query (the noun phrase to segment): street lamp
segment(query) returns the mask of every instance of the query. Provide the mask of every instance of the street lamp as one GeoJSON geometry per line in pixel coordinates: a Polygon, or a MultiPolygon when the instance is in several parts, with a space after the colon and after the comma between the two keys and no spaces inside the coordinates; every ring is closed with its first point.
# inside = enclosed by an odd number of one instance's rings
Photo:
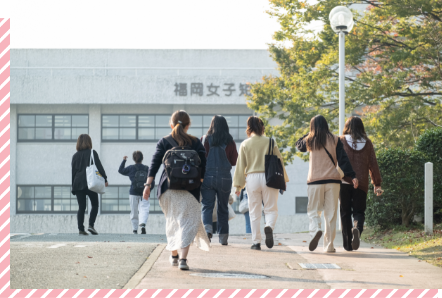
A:
{"type": "Polygon", "coordinates": [[[354,24],[353,19],[353,14],[347,7],[343,6],[337,6],[330,11],[329,18],[331,27],[333,31],[339,34],[339,135],[342,135],[345,122],[345,35],[352,30],[354,24]]]}

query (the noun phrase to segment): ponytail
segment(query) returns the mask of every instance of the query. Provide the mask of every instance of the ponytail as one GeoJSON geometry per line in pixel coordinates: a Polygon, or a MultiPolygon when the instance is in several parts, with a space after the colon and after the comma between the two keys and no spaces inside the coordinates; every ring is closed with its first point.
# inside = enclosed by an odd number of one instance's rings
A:
{"type": "Polygon", "coordinates": [[[173,113],[170,120],[170,124],[173,125],[172,136],[178,144],[180,146],[188,146],[192,144],[192,141],[196,139],[196,138],[188,134],[184,131],[184,128],[188,126],[191,123],[189,115],[185,111],[181,110],[182,111],[177,111],[173,113]]]}

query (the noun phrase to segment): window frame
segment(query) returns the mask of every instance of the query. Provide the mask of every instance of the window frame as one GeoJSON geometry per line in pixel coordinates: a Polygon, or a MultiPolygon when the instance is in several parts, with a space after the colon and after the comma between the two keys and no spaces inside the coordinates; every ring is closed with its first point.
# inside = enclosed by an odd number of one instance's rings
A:
{"type": "Polygon", "coordinates": [[[308,196],[296,196],[295,199],[295,214],[308,214],[308,209],[307,211],[308,203],[308,196]],[[307,199],[306,212],[299,212],[297,206],[297,204],[298,198],[307,199]]]}
{"type": "MultiPolygon", "coordinates": [[[[130,210],[128,211],[109,211],[103,210],[103,197],[104,196],[100,195],[100,214],[102,215],[123,214],[130,214],[130,210]]],[[[153,200],[154,201],[158,201],[157,194],[157,186],[156,184],[154,188],[151,192],[151,196],[149,199],[152,207],[153,200]]],[[[149,214],[163,214],[163,213],[160,207],[159,210],[152,210],[154,211],[149,210],[149,214]]],[[[108,187],[126,187],[124,188],[130,187],[130,183],[129,185],[112,185],[108,187]]],[[[106,199],[113,200],[117,200],[119,204],[119,201],[122,199],[118,197],[119,198],[104,198],[106,201],[106,199]]],[[[129,193],[127,193],[127,195],[126,199],[129,200],[129,193]]],[[[119,188],[117,192],[118,194],[120,193],[119,188]]]]}
{"type": "MultiPolygon", "coordinates": [[[[16,185],[16,214],[77,214],[78,212],[78,208],[74,211],[54,211],[54,201],[57,200],[64,200],[61,198],[55,198],[54,195],[54,188],[57,187],[69,187],[71,192],[72,190],[72,186],[70,185],[50,185],[44,184],[46,185],[28,184],[19,184],[21,185],[16,185]],[[19,187],[51,187],[51,198],[37,198],[38,199],[44,199],[51,200],[51,211],[22,211],[18,210],[18,201],[20,200],[24,200],[33,201],[36,199],[35,196],[35,192],[34,194],[34,198],[18,198],[18,191],[19,187]]],[[[85,215],[89,214],[88,213],[88,205],[86,205],[85,215]]],[[[70,197],[69,199],[63,199],[66,200],[76,200],[76,198],[74,198],[74,199],[70,197]]],[[[72,192],[71,195],[72,197],[72,192]]]]}
{"type": "Polygon", "coordinates": [[[39,142],[50,143],[54,142],[61,143],[70,143],[77,142],[77,138],[72,139],[72,128],[77,128],[72,126],[72,116],[88,116],[87,126],[87,132],[89,135],[90,119],[89,114],[80,113],[68,114],[64,113],[60,114],[44,113],[39,114],[27,113],[21,113],[17,115],[17,142],[30,143],[41,143],[39,142]],[[55,128],[64,128],[62,127],[55,127],[55,116],[71,116],[71,125],[69,128],[71,129],[71,139],[54,139],[55,133],[55,128]],[[52,135],[52,139],[19,139],[19,128],[34,128],[34,135],[36,128],[48,128],[51,127],[52,135]],[[44,127],[38,126],[36,124],[36,119],[34,122],[34,126],[24,127],[19,127],[19,122],[20,116],[52,116],[52,126],[48,126],[44,127]]]}
{"type": "MultiPolygon", "coordinates": [[[[137,113],[119,114],[111,113],[113,114],[101,114],[101,142],[106,143],[157,143],[161,138],[157,139],[155,134],[155,138],[151,140],[139,140],[139,128],[147,128],[145,127],[139,127],[139,116],[166,116],[170,117],[170,114],[141,114],[137,113]],[[135,139],[103,139],[103,129],[108,128],[116,128],[120,131],[120,128],[126,128],[121,126],[113,127],[103,127],[103,116],[136,116],[135,135],[135,139]]],[[[245,116],[249,117],[254,115],[252,114],[226,114],[222,116],[245,116]]],[[[166,128],[166,126],[157,126],[155,117],[155,123],[153,128],[156,135],[156,128],[166,128]]],[[[192,114],[191,119],[193,115],[194,116],[202,116],[200,117],[209,116],[213,116],[215,115],[203,114],[192,114]]],[[[242,128],[247,129],[247,123],[243,126],[238,126],[233,127],[228,127],[238,129],[242,128]]],[[[205,133],[204,128],[204,121],[201,127],[196,127],[202,129],[204,135],[205,133]]],[[[241,142],[246,139],[234,139],[235,142],[241,142]]],[[[195,127],[192,126],[191,129],[195,127]]]]}

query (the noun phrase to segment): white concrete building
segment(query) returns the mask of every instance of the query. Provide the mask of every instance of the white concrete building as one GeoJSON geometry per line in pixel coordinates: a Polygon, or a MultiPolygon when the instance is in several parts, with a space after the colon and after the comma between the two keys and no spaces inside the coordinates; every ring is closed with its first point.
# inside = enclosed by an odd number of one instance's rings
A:
{"type": "MultiPolygon", "coordinates": [[[[12,49],[11,54],[11,146],[11,232],[46,233],[77,232],[76,214],[78,207],[75,196],[70,194],[71,176],[71,161],[78,135],[87,132],[93,140],[93,147],[98,153],[105,169],[110,186],[100,200],[100,209],[95,228],[100,232],[132,233],[129,215],[128,190],[131,181],[117,172],[124,155],[131,157],[133,150],[141,150],[145,158],[144,164],[149,165],[157,140],[169,133],[168,120],[173,111],[184,108],[192,117],[191,134],[199,137],[205,133],[214,114],[221,114],[228,119],[231,132],[238,146],[245,137],[246,118],[254,113],[247,108],[244,94],[249,93],[247,83],[259,81],[264,75],[277,75],[276,65],[266,50],[122,50],[12,49]]],[[[275,232],[305,231],[309,228],[306,213],[308,164],[297,158],[287,169],[290,180],[286,193],[278,198],[279,216],[275,232]]],[[[165,222],[156,198],[153,194],[147,233],[156,234],[165,234],[165,222]]],[[[239,214],[230,223],[231,234],[245,233],[244,215],[239,214]]],[[[129,158],[128,165],[134,162],[129,158]]]]}

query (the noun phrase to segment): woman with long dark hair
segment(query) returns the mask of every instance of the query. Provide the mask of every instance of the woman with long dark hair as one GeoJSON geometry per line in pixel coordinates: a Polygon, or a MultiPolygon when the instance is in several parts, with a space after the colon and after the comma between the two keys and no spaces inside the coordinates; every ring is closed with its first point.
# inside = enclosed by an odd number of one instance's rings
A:
{"type": "Polygon", "coordinates": [[[308,202],[307,211],[309,219],[309,231],[311,238],[309,245],[309,250],[314,251],[317,247],[322,234],[321,223],[321,213],[324,212],[325,226],[325,233],[323,243],[323,250],[327,252],[336,252],[333,242],[336,234],[336,227],[338,200],[341,181],[341,175],[337,167],[337,164],[345,175],[351,179],[356,189],[358,185],[358,180],[353,170],[347,155],[338,136],[333,135],[330,131],[326,119],[321,115],[317,115],[311,119],[310,126],[310,132],[298,140],[296,144],[298,150],[302,152],[310,152],[309,161],[309,171],[307,180],[308,188],[308,202]]]}
{"type": "MultiPolygon", "coordinates": [[[[273,188],[266,186],[265,171],[265,155],[268,154],[270,139],[263,134],[265,129],[263,121],[258,117],[252,116],[247,119],[247,128],[246,132],[249,138],[242,142],[240,147],[238,160],[234,175],[233,184],[236,189],[236,195],[239,196],[242,189],[246,186],[248,195],[249,213],[251,224],[252,239],[253,243],[250,249],[257,250],[261,250],[261,238],[260,223],[262,215],[262,208],[264,204],[265,221],[266,225],[264,229],[266,238],[265,243],[268,248],[272,248],[274,244],[273,233],[278,215],[278,208],[277,204],[278,198],[278,189],[273,188]]],[[[273,153],[281,160],[282,165],[284,165],[283,159],[275,142],[274,143],[273,153]]],[[[289,181],[285,168],[284,173],[285,182],[289,181]]]]}
{"type": "Polygon", "coordinates": [[[362,120],[358,117],[350,117],[346,122],[344,127],[343,134],[340,139],[347,154],[359,181],[358,187],[354,189],[352,179],[346,175],[342,180],[340,192],[340,206],[342,227],[343,243],[344,249],[348,251],[357,250],[360,244],[360,235],[362,232],[365,219],[366,200],[369,183],[369,173],[374,187],[374,191],[379,197],[382,193],[381,184],[382,180],[372,142],[367,136],[365,130],[362,120]],[[351,219],[353,215],[353,225],[351,219]]]}
{"type": "MultiPolygon", "coordinates": [[[[209,240],[206,234],[201,220],[200,187],[190,190],[181,190],[169,189],[166,171],[164,170],[159,182],[157,195],[159,199],[159,203],[166,219],[167,250],[171,251],[170,262],[172,266],[178,266],[182,270],[190,270],[187,261],[187,257],[190,246],[194,241],[200,249],[208,251],[210,246],[209,240]],[[180,248],[181,256],[177,253],[180,248]]],[[[170,125],[172,129],[171,135],[162,138],[156,145],[156,151],[152,158],[151,165],[148,173],[148,177],[143,194],[145,200],[149,200],[151,186],[158,171],[163,162],[163,158],[168,150],[177,147],[172,145],[169,137],[171,136],[176,144],[180,147],[187,147],[197,152],[201,162],[201,182],[203,182],[206,162],[205,149],[199,139],[187,133],[191,125],[191,120],[186,111],[177,111],[172,114],[170,121],[170,125]]]]}
{"type": "Polygon", "coordinates": [[[217,232],[219,235],[219,242],[223,245],[228,245],[229,226],[228,222],[229,218],[228,206],[230,193],[232,186],[231,168],[235,165],[238,155],[235,142],[229,131],[229,127],[225,118],[220,115],[215,115],[212,119],[210,127],[205,138],[204,145],[206,152],[207,161],[206,166],[205,178],[201,188],[202,200],[202,219],[207,234],[210,240],[213,234],[212,217],[216,197],[218,202],[217,211],[217,232]]]}
{"type": "Polygon", "coordinates": [[[108,187],[107,177],[98,155],[96,151],[92,149],[92,140],[88,134],[81,134],[77,140],[76,148],[77,152],[73,156],[71,164],[72,168],[72,194],[76,195],[79,208],[77,214],[79,234],[85,236],[90,235],[85,231],[84,224],[84,216],[87,204],[87,198],[88,196],[92,206],[89,218],[89,222],[88,231],[94,235],[98,235],[98,233],[94,227],[95,221],[98,213],[99,203],[98,195],[96,192],[89,190],[86,175],[86,168],[90,165],[91,159],[91,155],[93,154],[95,164],[100,174],[105,180],[105,186],[108,187]]]}

